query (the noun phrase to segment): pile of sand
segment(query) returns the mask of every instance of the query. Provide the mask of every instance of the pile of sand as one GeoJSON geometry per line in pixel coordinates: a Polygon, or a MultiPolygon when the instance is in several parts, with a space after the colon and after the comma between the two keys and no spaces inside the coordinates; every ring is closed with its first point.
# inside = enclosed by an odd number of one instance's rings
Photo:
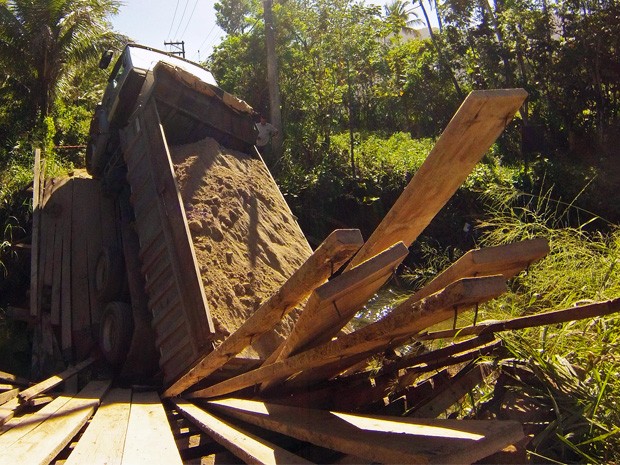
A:
{"type": "MultiPolygon", "coordinates": [[[[196,143],[171,148],[171,156],[186,212],[208,304],[220,339],[233,332],[272,294],[302,265],[312,252],[296,221],[263,162],[246,154],[221,147],[215,139],[208,138],[196,143]]],[[[277,330],[284,334],[290,330],[290,322],[277,330]]],[[[256,348],[263,355],[276,347],[256,348]]],[[[273,339],[269,345],[277,343],[273,339]]]]}

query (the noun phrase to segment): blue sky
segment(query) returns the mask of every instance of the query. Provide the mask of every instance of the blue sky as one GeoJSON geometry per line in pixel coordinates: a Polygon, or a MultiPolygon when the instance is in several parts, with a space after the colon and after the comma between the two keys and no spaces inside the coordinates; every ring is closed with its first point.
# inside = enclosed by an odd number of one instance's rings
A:
{"type": "MultiPolygon", "coordinates": [[[[224,33],[215,23],[215,11],[213,5],[218,0],[125,0],[118,15],[111,18],[112,23],[117,31],[129,36],[137,43],[159,49],[171,51],[163,42],[178,41],[185,41],[186,58],[195,61],[200,61],[205,59],[211,54],[213,47],[219,43],[224,33]]],[[[374,4],[383,5],[388,0],[366,0],[367,4],[374,4]]]]}
{"type": "Polygon", "coordinates": [[[164,42],[177,41],[185,41],[186,58],[195,61],[205,59],[219,42],[224,33],[215,23],[215,11],[213,7],[216,0],[125,0],[118,15],[110,18],[115,30],[128,36],[138,43],[159,49],[170,50],[169,46],[165,47],[164,42]]]}

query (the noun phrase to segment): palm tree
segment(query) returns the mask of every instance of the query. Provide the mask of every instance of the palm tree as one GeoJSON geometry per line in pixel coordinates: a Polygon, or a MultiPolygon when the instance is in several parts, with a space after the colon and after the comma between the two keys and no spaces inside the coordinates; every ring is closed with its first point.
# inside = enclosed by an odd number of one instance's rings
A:
{"type": "Polygon", "coordinates": [[[413,27],[422,24],[422,21],[418,18],[416,13],[406,0],[393,0],[384,6],[384,11],[386,20],[392,27],[395,33],[399,33],[403,35],[410,34],[417,36],[419,36],[419,32],[413,27]]]}
{"type": "Polygon", "coordinates": [[[120,4],[120,0],[0,0],[0,62],[8,82],[17,89],[24,99],[23,104],[27,106],[32,122],[41,121],[49,115],[60,81],[77,66],[81,66],[100,55],[102,42],[111,42],[116,37],[106,19],[108,15],[117,13],[120,4]]]}

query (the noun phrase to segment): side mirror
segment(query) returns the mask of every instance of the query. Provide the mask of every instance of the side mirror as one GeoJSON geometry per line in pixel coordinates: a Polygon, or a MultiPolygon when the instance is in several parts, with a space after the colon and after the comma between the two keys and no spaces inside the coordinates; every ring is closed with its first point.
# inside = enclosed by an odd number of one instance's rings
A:
{"type": "Polygon", "coordinates": [[[102,55],[100,60],[98,66],[101,69],[106,69],[109,65],[112,59],[113,55],[113,51],[111,50],[106,50],[102,55]]]}

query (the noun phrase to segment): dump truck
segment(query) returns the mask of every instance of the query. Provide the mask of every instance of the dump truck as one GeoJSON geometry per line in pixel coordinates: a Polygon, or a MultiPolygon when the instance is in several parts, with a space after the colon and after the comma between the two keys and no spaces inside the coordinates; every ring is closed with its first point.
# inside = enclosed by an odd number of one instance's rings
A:
{"type": "MultiPolygon", "coordinates": [[[[250,288],[254,272],[248,270],[249,278],[228,295],[220,288],[228,286],[226,278],[213,285],[205,267],[197,258],[196,240],[215,237],[214,248],[223,242],[228,231],[233,231],[242,213],[229,212],[224,219],[214,208],[192,208],[194,192],[182,192],[172,155],[176,147],[189,147],[202,141],[219,154],[226,152],[229,163],[239,163],[239,171],[254,166],[243,178],[249,183],[257,176],[276,194],[262,203],[285,213],[282,227],[292,229],[299,264],[312,252],[255,147],[256,133],[253,110],[248,104],[221,90],[210,72],[191,62],[164,52],[137,45],[128,45],[114,65],[101,103],[97,106],[91,123],[86,162],[88,173],[101,181],[103,193],[115,199],[118,231],[103,231],[104,235],[118,235],[119,241],[101,251],[95,270],[95,292],[104,305],[98,330],[100,347],[105,357],[126,374],[143,373],[158,360],[164,384],[168,384],[180,376],[203,355],[211,350],[218,332],[222,338],[236,328],[212,319],[207,294],[224,314],[242,300],[250,314],[260,300],[250,288]],[[226,302],[219,303],[219,295],[225,295],[226,302]]],[[[261,210],[254,202],[264,197],[264,189],[227,184],[209,188],[216,197],[231,189],[247,205],[240,211],[261,210]]],[[[236,241],[243,245],[241,252],[251,249],[251,217],[236,241]]],[[[279,278],[271,285],[262,280],[260,298],[269,295],[290,272],[278,270],[279,278]]],[[[291,254],[286,244],[275,259],[276,268],[291,254]]],[[[244,258],[236,258],[231,250],[236,244],[228,245],[223,260],[243,262],[244,258]]],[[[198,177],[199,186],[206,182],[200,177],[212,169],[212,158],[198,177]]],[[[101,68],[110,63],[108,52],[102,57],[101,68]]],[[[210,255],[216,253],[209,244],[210,255]]],[[[248,314],[239,316],[240,323],[248,314]]]]}

